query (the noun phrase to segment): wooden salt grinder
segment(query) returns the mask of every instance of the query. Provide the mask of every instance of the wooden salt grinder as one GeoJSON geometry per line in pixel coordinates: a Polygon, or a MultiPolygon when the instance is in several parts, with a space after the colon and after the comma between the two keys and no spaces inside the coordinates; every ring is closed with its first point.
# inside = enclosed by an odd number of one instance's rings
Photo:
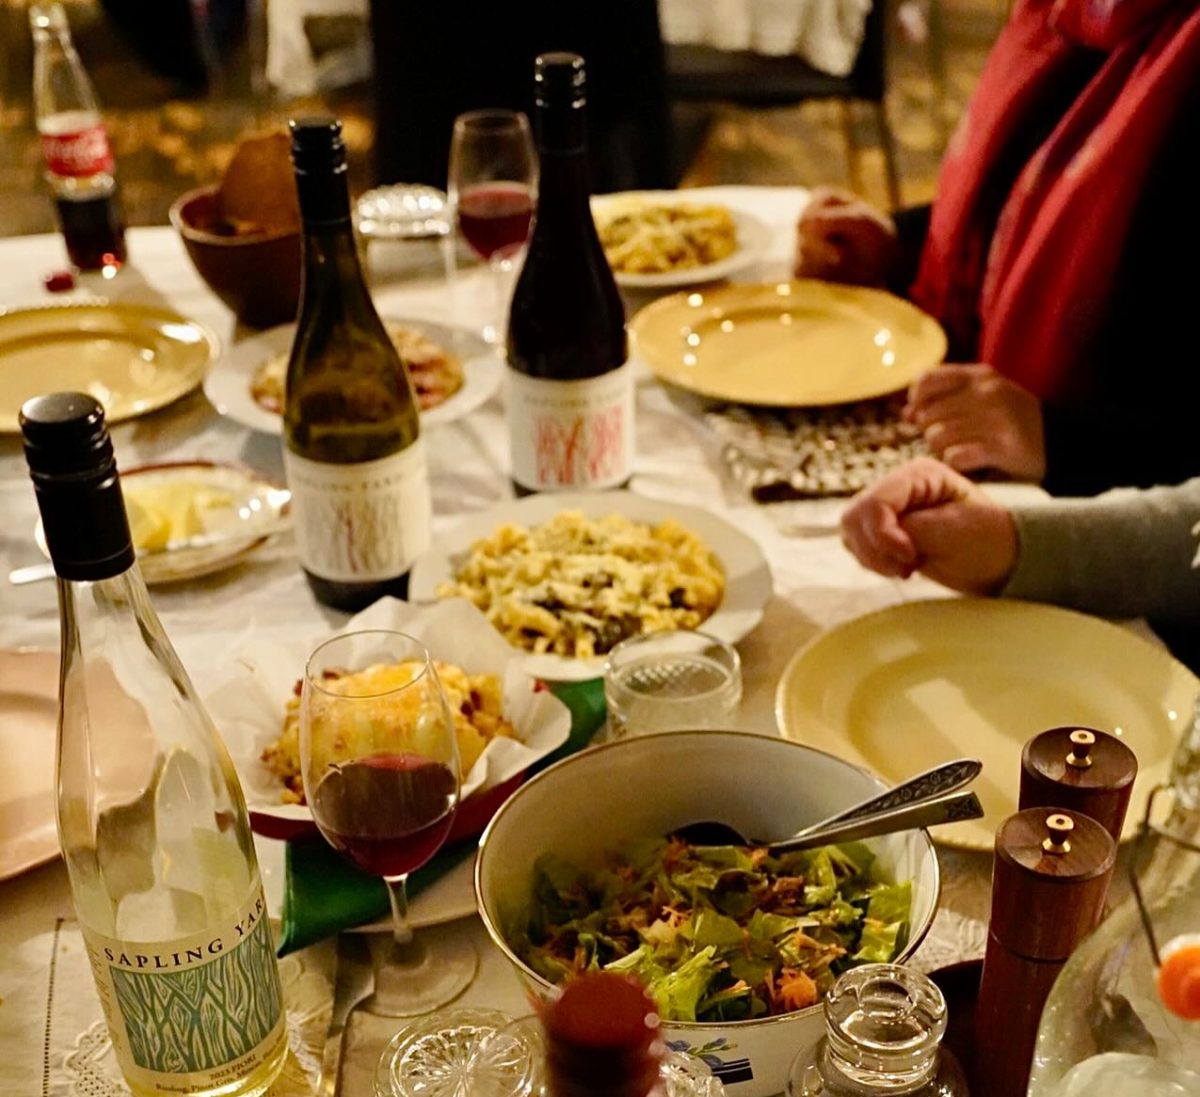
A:
{"type": "Polygon", "coordinates": [[[1030,739],[1023,748],[1019,808],[1052,807],[1089,816],[1099,822],[1118,843],[1138,767],[1135,753],[1116,736],[1094,729],[1071,726],[1051,729],[1030,739]]]}
{"type": "Polygon", "coordinates": [[[1116,843],[1104,827],[1087,816],[1043,808],[1031,808],[1009,817],[998,830],[995,843],[991,918],[976,1015],[976,1069],[972,1097],[1025,1097],[1037,1030],[1045,1000],[1059,971],[1080,940],[1095,927],[1101,918],[1115,860],[1116,843]]]}

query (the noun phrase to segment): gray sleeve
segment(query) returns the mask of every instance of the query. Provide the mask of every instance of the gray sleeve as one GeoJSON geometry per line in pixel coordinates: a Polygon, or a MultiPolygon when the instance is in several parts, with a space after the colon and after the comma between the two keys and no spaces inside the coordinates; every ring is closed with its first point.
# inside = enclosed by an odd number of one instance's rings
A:
{"type": "Polygon", "coordinates": [[[1013,509],[1021,544],[1017,566],[1001,593],[1005,597],[1049,602],[1102,615],[1118,617],[1145,616],[1200,625],[1200,572],[1192,568],[1198,541],[1191,528],[1200,520],[1200,477],[1175,487],[1116,491],[1091,499],[1058,500],[1049,505],[1013,509]]]}

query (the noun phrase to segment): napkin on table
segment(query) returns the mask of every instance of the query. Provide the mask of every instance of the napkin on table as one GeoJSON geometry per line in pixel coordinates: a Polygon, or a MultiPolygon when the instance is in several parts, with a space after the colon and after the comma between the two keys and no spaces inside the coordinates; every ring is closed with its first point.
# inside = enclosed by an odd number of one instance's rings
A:
{"type": "Polygon", "coordinates": [[[918,429],[900,419],[904,397],[900,396],[824,408],[758,409],[729,405],[707,411],[704,418],[721,443],[723,457],[735,481],[758,503],[769,503],[800,499],[853,495],[908,459],[930,452],[918,429]]]}
{"type": "MultiPolygon", "coordinates": [[[[281,957],[343,930],[372,922],[386,914],[390,904],[383,880],[359,871],[319,838],[287,842],[286,869],[279,952],[281,957]]],[[[531,767],[528,776],[587,746],[605,723],[606,713],[602,679],[556,684],[549,688],[571,711],[571,729],[566,743],[531,767]]],[[[477,837],[470,837],[440,851],[430,862],[409,876],[407,888],[410,900],[472,855],[479,844],[477,837]]]]}

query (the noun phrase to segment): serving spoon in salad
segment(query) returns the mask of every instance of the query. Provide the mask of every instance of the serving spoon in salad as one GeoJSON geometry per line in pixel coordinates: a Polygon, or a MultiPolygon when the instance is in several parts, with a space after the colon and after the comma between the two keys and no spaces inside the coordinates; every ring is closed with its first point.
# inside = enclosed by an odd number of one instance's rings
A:
{"type": "Polygon", "coordinates": [[[774,841],[748,839],[728,823],[706,820],[687,824],[672,831],[672,836],[698,846],[734,845],[738,846],[765,845],[775,854],[926,827],[980,818],[985,814],[975,793],[962,791],[982,772],[982,763],[975,759],[959,759],[938,766],[915,776],[890,789],[802,829],[791,837],[774,841]]]}

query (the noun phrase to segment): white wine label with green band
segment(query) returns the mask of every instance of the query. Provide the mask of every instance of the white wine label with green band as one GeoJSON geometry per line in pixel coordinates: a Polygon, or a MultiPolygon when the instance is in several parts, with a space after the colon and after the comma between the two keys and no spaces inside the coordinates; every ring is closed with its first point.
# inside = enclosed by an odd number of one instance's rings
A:
{"type": "Polygon", "coordinates": [[[398,454],[375,461],[349,464],[318,463],[298,456],[285,448],[285,470],[292,497],[292,515],[299,558],[303,567],[312,574],[334,582],[381,581],[403,575],[431,541],[432,502],[422,440],[418,440],[398,454]]]}
{"type": "Polygon", "coordinates": [[[592,379],[565,381],[537,379],[509,369],[509,420],[513,479],[525,488],[541,491],[615,487],[625,482],[631,475],[634,443],[634,393],[631,366],[627,363],[617,369],[592,379]]]}
{"type": "Polygon", "coordinates": [[[80,925],[119,1065],[131,1087],[143,1092],[186,1095],[197,1094],[236,1084],[279,1063],[287,1030],[278,971],[262,887],[236,916],[204,933],[172,941],[139,942],[114,940],[80,925]]]}

